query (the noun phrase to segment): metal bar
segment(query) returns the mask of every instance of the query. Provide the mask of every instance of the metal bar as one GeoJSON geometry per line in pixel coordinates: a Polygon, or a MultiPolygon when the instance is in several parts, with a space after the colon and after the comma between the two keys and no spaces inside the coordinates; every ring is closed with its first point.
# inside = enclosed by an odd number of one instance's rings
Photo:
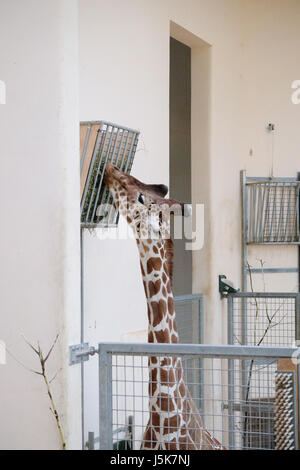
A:
{"type": "MultiPolygon", "coordinates": [[[[123,131],[122,133],[121,140],[120,140],[118,152],[115,161],[115,162],[118,167],[118,163],[121,152],[121,149],[123,144],[125,132],[123,131]]],[[[107,219],[108,223],[109,223],[113,209],[113,200],[111,195],[109,196],[111,197],[107,199],[107,205],[110,201],[111,203],[111,205],[109,213],[107,219]]],[[[101,199],[101,203],[102,205],[102,201],[101,199]]],[[[117,143],[117,138],[116,141],[117,143]]],[[[118,131],[119,133],[119,130],[118,131]]]]}
{"type": "MultiPolygon", "coordinates": [[[[235,444],[235,435],[234,431],[235,427],[234,422],[234,411],[233,407],[234,401],[234,361],[230,359],[228,362],[228,410],[229,432],[229,449],[234,448],[235,444]]],[[[234,344],[233,333],[233,324],[234,326],[233,317],[233,298],[231,295],[227,300],[228,315],[227,326],[227,336],[228,344],[234,344]]]]}
{"type": "Polygon", "coordinates": [[[277,188],[277,184],[274,185],[273,203],[272,211],[271,222],[269,230],[269,241],[275,242],[273,241],[275,240],[271,240],[272,236],[272,234],[273,224],[276,212],[276,200],[277,188]]]}
{"type": "Polygon", "coordinates": [[[192,300],[203,300],[203,294],[188,294],[186,295],[174,296],[174,302],[182,302],[192,300]]]}
{"type": "Polygon", "coordinates": [[[234,322],[233,319],[233,297],[232,295],[228,295],[227,302],[228,317],[227,320],[227,340],[229,345],[233,345],[234,344],[233,331],[234,322]]]}
{"type": "Polygon", "coordinates": [[[296,232],[295,237],[299,242],[299,220],[300,222],[299,215],[299,183],[295,189],[296,193],[296,232]]]}
{"type": "MultiPolygon", "coordinates": [[[[97,155],[100,143],[101,137],[101,128],[97,131],[97,136],[90,165],[87,178],[85,185],[83,195],[82,194],[81,208],[80,206],[81,214],[85,204],[85,202],[88,189],[90,180],[91,178],[93,166],[97,155]]],[[[87,220],[87,216],[85,219],[87,220]]]]}
{"type": "Polygon", "coordinates": [[[100,450],[112,450],[113,446],[112,437],[113,436],[112,431],[112,357],[108,350],[100,344],[98,345],[99,361],[99,431],[99,436],[101,436],[99,447],[100,450]]]}
{"type": "Polygon", "coordinates": [[[248,242],[248,245],[293,245],[295,246],[300,245],[300,241],[290,241],[275,242],[273,241],[269,242],[263,241],[261,242],[248,242]]]}
{"type": "Polygon", "coordinates": [[[257,219],[257,224],[255,237],[256,241],[259,241],[260,240],[261,228],[261,222],[264,204],[264,186],[260,185],[258,187],[258,200],[257,219]]]}
{"type": "Polygon", "coordinates": [[[267,224],[269,220],[269,215],[270,197],[270,191],[271,187],[269,183],[267,186],[267,194],[268,192],[266,204],[264,222],[263,227],[263,243],[265,243],[266,229],[267,224]]]}
{"type": "Polygon", "coordinates": [[[123,129],[130,132],[140,133],[140,131],[132,128],[126,127],[125,126],[110,122],[101,120],[102,121],[80,121],[80,124],[92,124],[90,125],[99,124],[103,124],[107,126],[114,127],[118,128],[123,129]]]}
{"type": "MultiPolygon", "coordinates": [[[[100,182],[96,195],[95,199],[94,206],[91,219],[94,220],[95,215],[98,203],[100,192],[102,186],[102,182],[104,177],[104,171],[101,176],[100,182]]],[[[106,164],[109,158],[110,154],[111,147],[113,139],[114,133],[114,128],[112,128],[111,131],[111,135],[109,141],[105,163],[106,164]]],[[[100,167],[100,161],[99,163],[97,172],[97,176],[98,176],[100,167]]],[[[95,180],[94,186],[95,186],[97,179],[96,177],[95,180]]],[[[105,151],[105,146],[104,144],[103,151],[105,151]]],[[[106,132],[109,133],[108,128],[107,128],[106,132]]]]}
{"type": "MultiPolygon", "coordinates": [[[[195,356],[219,358],[253,359],[257,358],[270,359],[289,358],[298,351],[298,348],[265,346],[251,346],[229,345],[186,344],[160,343],[109,343],[103,342],[98,344],[99,362],[104,364],[105,370],[107,367],[106,362],[100,359],[110,353],[116,354],[137,355],[178,355],[195,356]]],[[[103,385],[101,390],[104,392],[103,385]]],[[[103,377],[103,369],[101,373],[103,377]]]]}
{"type": "Polygon", "coordinates": [[[88,440],[87,444],[88,450],[94,450],[95,439],[94,436],[94,432],[88,432],[88,440]]]}
{"type": "MultiPolygon", "coordinates": [[[[296,449],[299,450],[300,448],[300,362],[298,359],[297,370],[297,374],[296,379],[297,383],[296,390],[296,402],[297,400],[296,406],[298,411],[297,413],[297,417],[296,436],[296,449]]],[[[298,358],[299,360],[299,355],[298,358]]]]}
{"type": "MultiPolygon", "coordinates": [[[[233,411],[241,412],[250,411],[252,410],[252,412],[256,410],[261,412],[262,411],[270,411],[271,406],[273,405],[267,404],[264,405],[259,402],[256,406],[252,403],[247,405],[248,404],[242,404],[234,403],[232,406],[233,411]]],[[[230,408],[230,404],[223,403],[222,409],[228,409],[230,408]]],[[[261,415],[261,413],[258,414],[261,415]]]]}
{"type": "Polygon", "coordinates": [[[247,292],[247,252],[248,230],[248,196],[246,182],[246,174],[245,170],[241,170],[241,177],[242,199],[242,290],[247,292]]]}
{"type": "Polygon", "coordinates": [[[291,225],[291,241],[297,240],[297,221],[298,207],[299,201],[298,196],[298,192],[296,188],[295,190],[295,197],[296,195],[295,202],[295,207],[294,211],[293,222],[291,225]],[[296,229],[296,233],[295,231],[296,229]]]}
{"type": "Polygon", "coordinates": [[[251,268],[251,272],[252,274],[257,273],[261,273],[263,272],[267,274],[276,273],[298,273],[298,268],[251,268]]]}
{"type": "Polygon", "coordinates": [[[228,299],[231,296],[236,297],[240,297],[267,298],[271,297],[272,298],[294,298],[299,294],[296,292],[273,292],[269,293],[265,292],[241,292],[239,291],[235,293],[228,293],[227,295],[228,299]]]}
{"type": "MultiPolygon", "coordinates": [[[[300,293],[300,245],[298,248],[298,290],[300,293]]],[[[300,224],[300,218],[298,213],[298,236],[299,238],[300,224]]],[[[297,180],[300,181],[300,172],[298,172],[297,175],[297,180]]],[[[299,185],[298,188],[298,194],[300,190],[300,189],[299,185]]],[[[299,405],[300,407],[300,402],[299,405]]],[[[299,424],[300,426],[300,423],[299,424]]]]}
{"type": "Polygon", "coordinates": [[[85,158],[87,147],[88,141],[90,136],[91,128],[92,127],[89,123],[87,130],[85,138],[84,146],[83,149],[80,162],[80,173],[81,173],[85,158]]]}
{"type": "Polygon", "coordinates": [[[300,294],[297,294],[295,297],[295,341],[298,346],[300,346],[300,294]]]}
{"type": "Polygon", "coordinates": [[[282,226],[281,220],[283,209],[284,202],[285,188],[285,183],[284,183],[281,189],[282,191],[281,198],[280,209],[278,221],[277,232],[276,239],[277,243],[279,241],[280,233],[280,229],[282,226]]]}
{"type": "MultiPolygon", "coordinates": [[[[87,221],[88,220],[92,202],[93,200],[98,176],[104,154],[108,132],[107,127],[104,131],[103,125],[104,126],[103,122],[99,129],[98,133],[99,137],[101,134],[101,140],[99,141],[97,151],[96,153],[97,157],[100,151],[100,145],[102,146],[100,155],[94,180],[93,187],[91,191],[89,204],[87,209],[86,216],[85,220],[87,221]],[[104,136],[104,141],[103,139],[104,136]]],[[[93,173],[94,169],[94,161],[90,164],[89,175],[93,173]]],[[[87,189],[89,185],[87,181],[86,186],[87,189]]]]}
{"type": "Polygon", "coordinates": [[[288,202],[287,206],[286,215],[285,226],[284,241],[287,241],[288,230],[288,226],[290,211],[291,198],[292,190],[292,185],[290,185],[289,188],[288,202]]]}
{"type": "MultiPolygon", "coordinates": [[[[107,187],[105,187],[103,192],[100,204],[101,206],[106,199],[105,209],[108,206],[109,202],[112,202],[112,197],[109,193],[109,191],[107,187]],[[108,198],[107,196],[108,194],[108,198]]],[[[114,160],[114,155],[118,139],[119,135],[120,129],[118,129],[113,151],[111,157],[111,163],[115,163],[114,160]]],[[[124,132],[122,132],[122,135],[120,144],[116,161],[118,160],[118,157],[120,153],[123,140],[124,136],[124,132]]],[[[107,218],[108,223],[109,222],[110,216],[111,211],[112,211],[113,204],[111,204],[111,206],[109,214],[107,218]]],[[[97,204],[98,206],[98,201],[97,204]]]]}
{"type": "Polygon", "coordinates": [[[247,177],[246,183],[249,184],[255,184],[274,183],[286,183],[297,182],[297,179],[294,177],[275,177],[277,178],[271,177],[247,177]]]}
{"type": "Polygon", "coordinates": [[[254,235],[255,231],[255,224],[256,220],[255,213],[255,203],[256,189],[256,185],[251,186],[253,187],[248,188],[248,191],[250,188],[250,211],[249,215],[250,225],[250,239],[251,241],[255,241],[254,235]]]}
{"type": "MultiPolygon", "coordinates": [[[[80,296],[81,309],[80,330],[80,342],[84,344],[84,236],[83,229],[80,229],[80,287],[81,291],[80,296]]],[[[84,406],[85,405],[84,400],[84,362],[82,361],[80,365],[81,390],[81,427],[82,449],[84,449],[84,425],[85,421],[84,406]]]]}
{"type": "MultiPolygon", "coordinates": [[[[123,150],[121,163],[119,166],[119,167],[123,172],[123,165],[127,150],[129,141],[129,137],[131,134],[131,133],[128,129],[127,133],[125,145],[123,150]]],[[[108,188],[105,188],[104,192],[102,196],[101,203],[104,201],[108,193],[108,188]]],[[[111,209],[108,215],[108,222],[109,222],[111,214],[111,209]]],[[[124,134],[123,132],[122,139],[122,143],[124,138],[124,134]]],[[[121,150],[121,143],[120,146],[119,153],[121,150]]],[[[128,154],[128,158],[127,161],[129,158],[129,152],[128,154]]],[[[119,159],[119,154],[118,157],[119,159]]]]}

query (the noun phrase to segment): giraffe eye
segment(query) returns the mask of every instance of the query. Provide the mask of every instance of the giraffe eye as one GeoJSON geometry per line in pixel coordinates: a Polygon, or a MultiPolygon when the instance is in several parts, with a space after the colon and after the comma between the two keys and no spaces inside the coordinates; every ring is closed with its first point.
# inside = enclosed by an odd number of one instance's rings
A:
{"type": "Polygon", "coordinates": [[[139,194],[138,201],[139,202],[142,204],[144,204],[145,200],[144,196],[141,194],[139,194]]]}

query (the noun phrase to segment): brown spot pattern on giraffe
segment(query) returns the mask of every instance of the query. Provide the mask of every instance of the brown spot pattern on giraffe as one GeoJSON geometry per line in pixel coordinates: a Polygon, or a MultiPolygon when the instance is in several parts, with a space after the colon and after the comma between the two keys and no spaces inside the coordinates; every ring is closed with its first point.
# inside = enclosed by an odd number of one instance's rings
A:
{"type": "Polygon", "coordinates": [[[151,331],[149,331],[148,336],[148,342],[150,343],[154,343],[154,339],[153,332],[151,331]]]}
{"type": "Polygon", "coordinates": [[[174,301],[172,297],[169,297],[168,300],[168,310],[170,315],[173,315],[175,311],[174,306],[174,301]]]}
{"type": "Polygon", "coordinates": [[[153,270],[156,271],[160,271],[162,266],[162,262],[160,258],[156,257],[151,257],[151,258],[147,260],[147,274],[150,274],[153,270]]]}
{"type": "Polygon", "coordinates": [[[157,373],[158,369],[156,368],[154,368],[151,372],[151,377],[149,383],[149,392],[150,396],[152,396],[154,395],[157,388],[157,373]]]}
{"type": "Polygon", "coordinates": [[[169,418],[165,418],[164,421],[164,434],[168,434],[173,432],[177,429],[180,424],[180,416],[177,414],[169,418]]]}
{"type": "Polygon", "coordinates": [[[161,281],[159,278],[156,282],[150,281],[149,284],[149,293],[150,297],[154,297],[153,296],[158,294],[160,290],[161,285],[161,281]]]}
{"type": "Polygon", "coordinates": [[[151,302],[151,305],[153,313],[153,327],[155,327],[160,324],[165,315],[167,311],[167,305],[165,301],[161,299],[160,298],[159,302],[151,302]]]}
{"type": "Polygon", "coordinates": [[[167,394],[162,392],[157,396],[159,405],[161,410],[164,411],[169,411],[171,412],[175,410],[174,405],[172,397],[169,397],[171,396],[167,394]]]}
{"type": "Polygon", "coordinates": [[[168,329],[164,329],[166,330],[155,331],[155,336],[158,343],[170,343],[170,336],[169,331],[168,329]]]}
{"type": "Polygon", "coordinates": [[[162,386],[166,386],[173,387],[175,383],[175,375],[173,370],[171,369],[169,370],[165,369],[161,369],[161,376],[160,374],[161,382],[162,386]]]}

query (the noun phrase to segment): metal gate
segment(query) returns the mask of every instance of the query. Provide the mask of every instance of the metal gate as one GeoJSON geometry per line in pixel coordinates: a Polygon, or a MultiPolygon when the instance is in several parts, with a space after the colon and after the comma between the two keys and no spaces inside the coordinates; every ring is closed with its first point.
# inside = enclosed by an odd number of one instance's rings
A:
{"type": "MultiPolygon", "coordinates": [[[[284,293],[238,292],[227,294],[228,312],[228,344],[257,346],[292,347],[300,344],[300,293],[284,293]]],[[[253,385],[258,384],[255,375],[256,368],[265,368],[265,364],[262,360],[258,361],[240,361],[239,368],[234,374],[230,374],[230,382],[234,385],[239,380],[244,394],[244,400],[251,408],[251,420],[249,417],[248,424],[252,430],[253,438],[259,439],[258,427],[268,439],[263,442],[264,447],[269,448],[272,441],[275,446],[274,410],[275,394],[261,406],[261,416],[258,417],[255,394],[251,397],[250,390],[253,385]]],[[[276,369],[269,368],[269,372],[272,376],[274,383],[278,380],[276,369]]],[[[235,416],[239,413],[239,409],[235,404],[232,410],[232,420],[235,421],[235,416]]],[[[231,440],[234,444],[234,434],[231,440]]]]}
{"type": "Polygon", "coordinates": [[[235,344],[257,346],[284,346],[293,347],[300,339],[300,293],[279,293],[249,292],[237,292],[227,294],[228,316],[228,344],[235,344]]]}
{"type": "Polygon", "coordinates": [[[99,449],[112,449],[116,445],[114,441],[115,431],[125,424],[129,416],[133,416],[135,425],[132,441],[133,449],[139,449],[148,419],[148,357],[153,356],[159,358],[180,357],[186,371],[197,370],[200,358],[202,370],[201,379],[202,398],[197,393],[200,387],[195,387],[195,374],[191,381],[185,380],[196,406],[200,410],[199,400],[202,399],[201,414],[204,427],[228,449],[298,449],[299,391],[296,385],[299,375],[299,365],[292,370],[286,370],[287,363],[292,364],[291,359],[298,349],[266,347],[151,344],[104,343],[98,345],[99,363],[99,449]],[[251,369],[251,380],[243,384],[239,372],[247,363],[251,369]]]}

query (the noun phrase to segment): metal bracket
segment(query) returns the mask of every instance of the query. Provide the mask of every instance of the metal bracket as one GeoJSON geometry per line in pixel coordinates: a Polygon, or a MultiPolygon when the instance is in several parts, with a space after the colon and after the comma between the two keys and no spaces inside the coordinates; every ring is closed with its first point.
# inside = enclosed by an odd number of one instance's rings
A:
{"type": "Polygon", "coordinates": [[[232,281],[228,280],[226,276],[224,275],[219,275],[219,291],[222,297],[226,296],[226,294],[231,293],[236,293],[240,290],[236,288],[233,285],[232,281]]]}
{"type": "Polygon", "coordinates": [[[89,356],[91,355],[91,356],[97,353],[98,352],[94,347],[90,347],[88,342],[75,345],[69,346],[69,365],[72,365],[84,362],[89,360],[89,356]]]}

